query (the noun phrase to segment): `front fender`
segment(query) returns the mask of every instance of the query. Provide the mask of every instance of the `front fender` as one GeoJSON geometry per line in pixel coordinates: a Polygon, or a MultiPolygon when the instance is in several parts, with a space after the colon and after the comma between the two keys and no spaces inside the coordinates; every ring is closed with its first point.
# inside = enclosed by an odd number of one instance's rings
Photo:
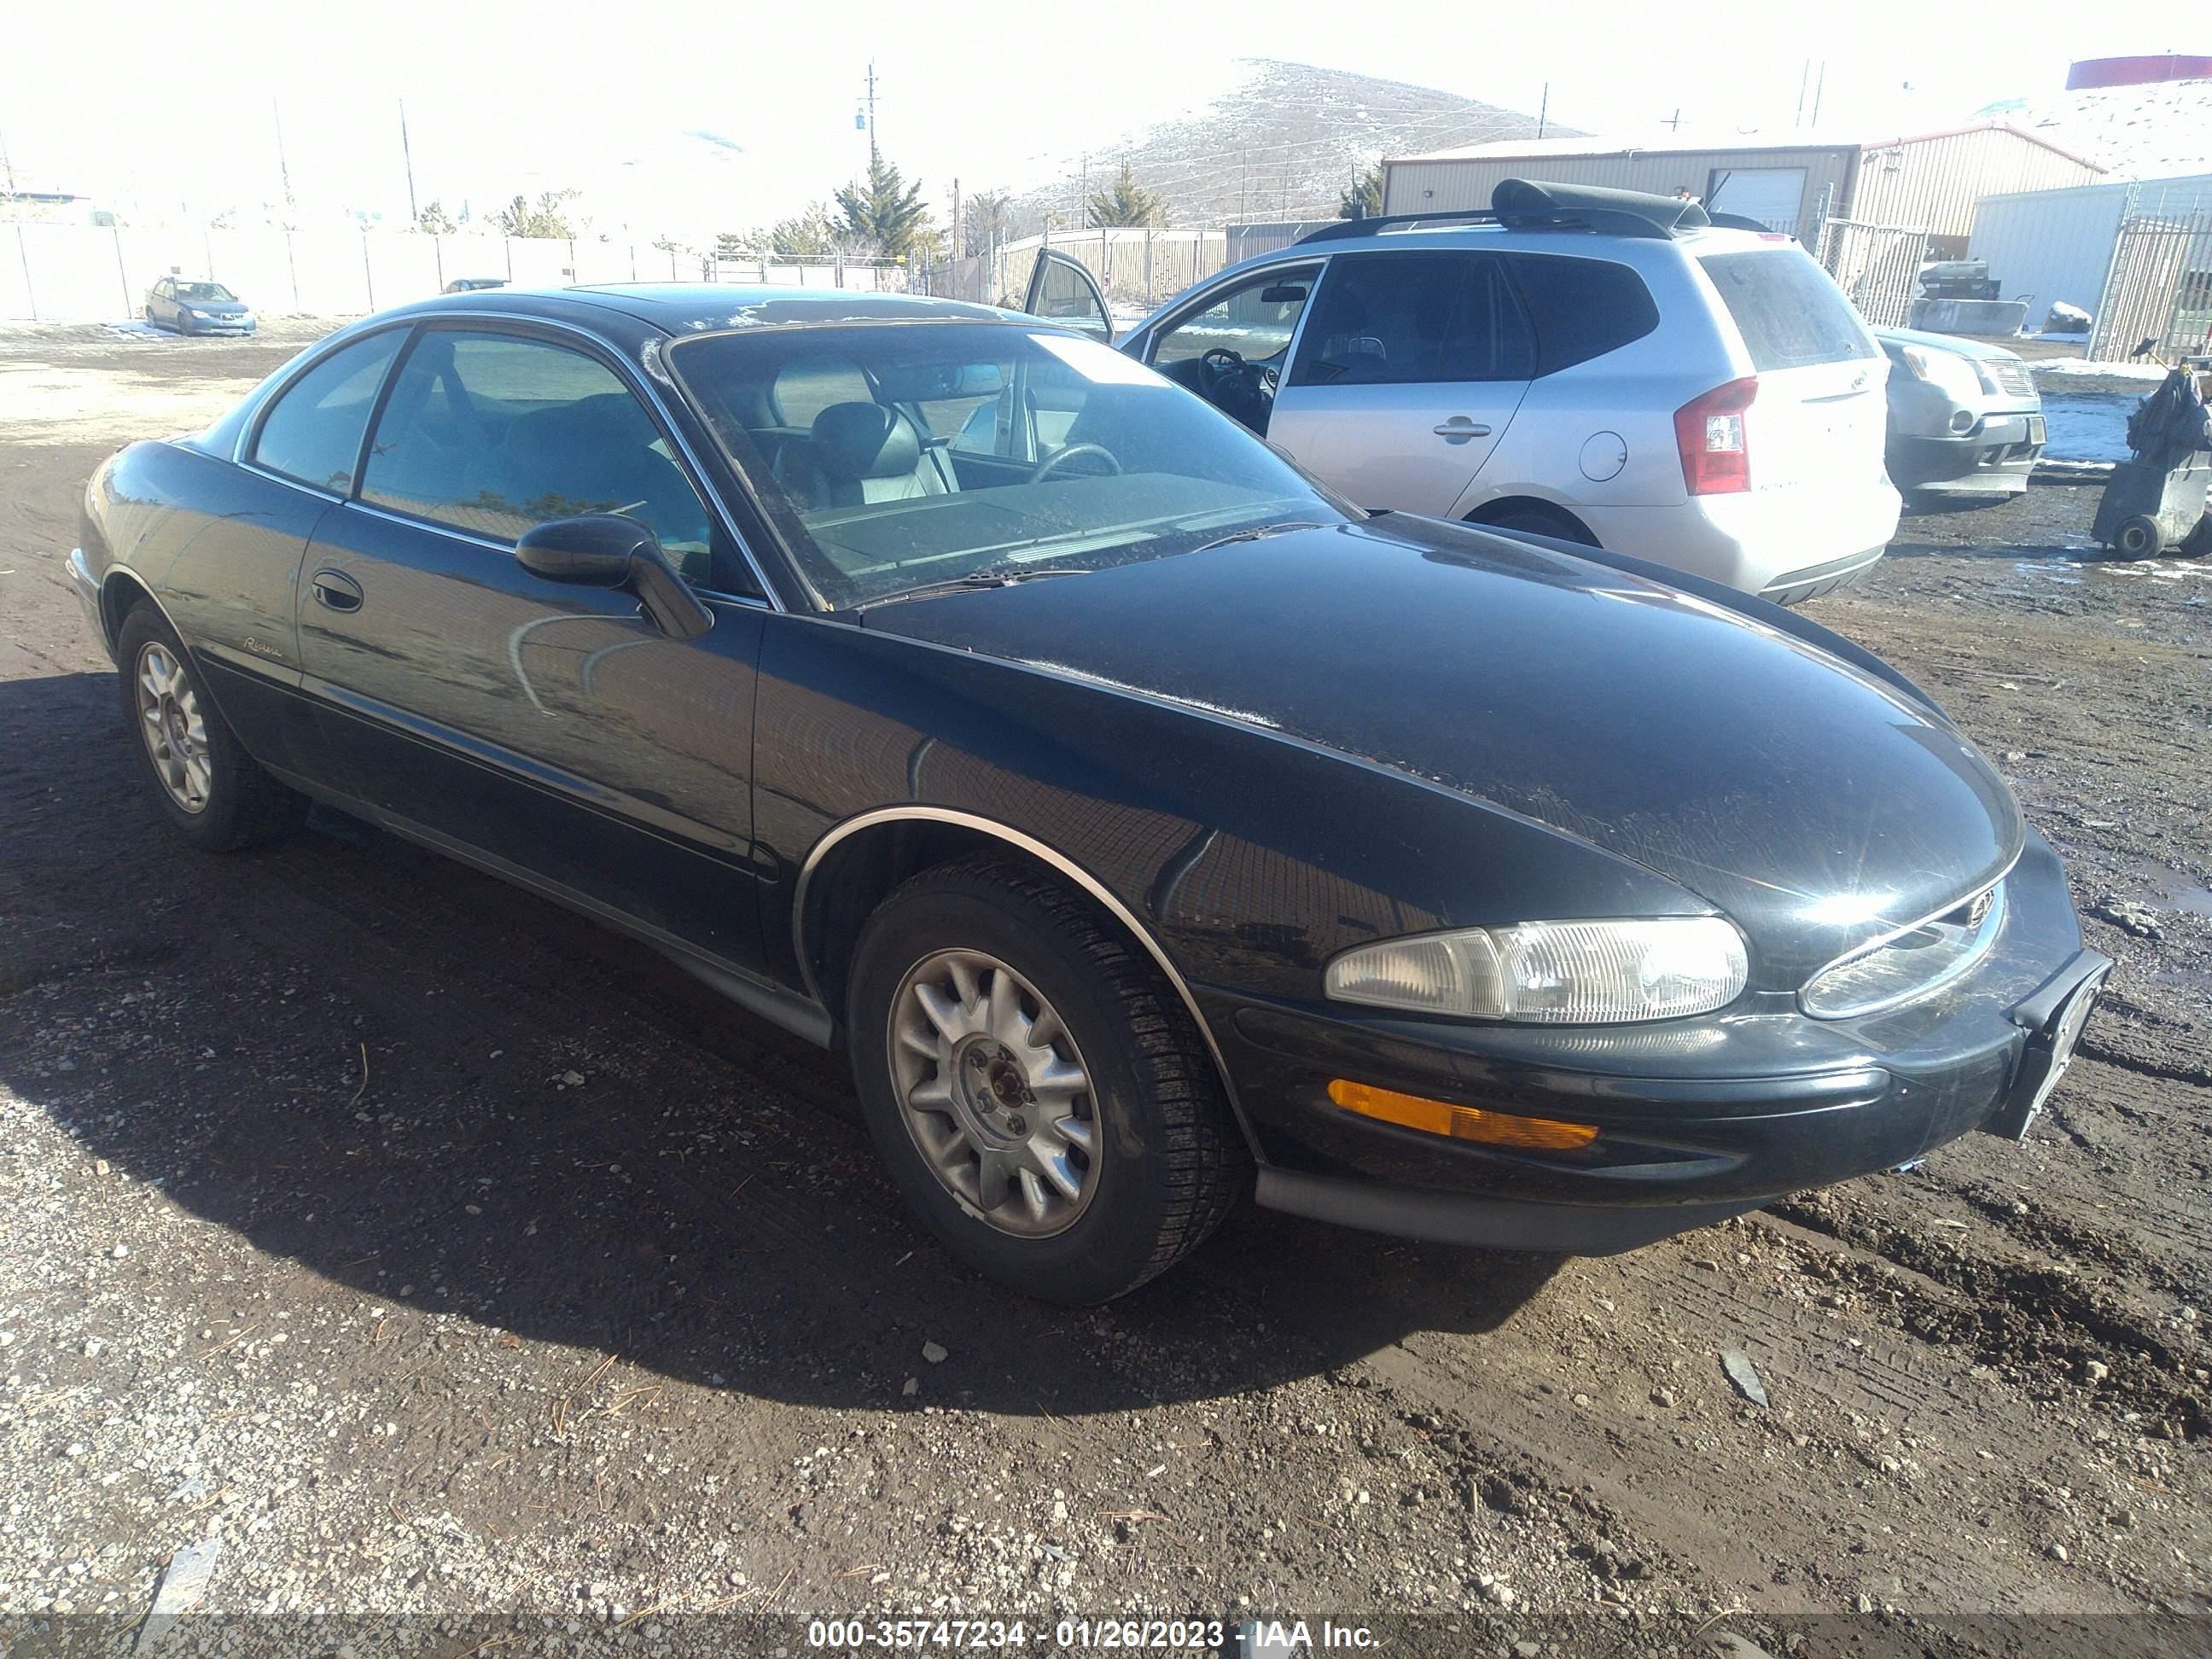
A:
{"type": "Polygon", "coordinates": [[[1319,995],[1321,967],[1340,950],[1383,936],[1539,917],[1699,914],[1711,907],[1656,872],[1540,823],[1376,763],[1290,738],[1231,711],[1200,709],[1091,680],[824,619],[784,615],[769,619],[762,655],[755,759],[757,830],[772,872],[763,890],[763,933],[792,983],[803,980],[792,938],[799,875],[823,839],[860,816],[900,807],[931,808],[998,826],[1050,849],[1103,889],[1185,980],[1249,994],[1304,999],[1319,995]]]}

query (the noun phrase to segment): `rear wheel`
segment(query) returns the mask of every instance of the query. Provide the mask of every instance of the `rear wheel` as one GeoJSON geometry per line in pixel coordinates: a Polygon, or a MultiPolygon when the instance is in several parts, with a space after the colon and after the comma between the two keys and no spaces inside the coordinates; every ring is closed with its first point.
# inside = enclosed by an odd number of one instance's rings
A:
{"type": "Polygon", "coordinates": [[[1565,511],[1537,505],[1511,507],[1475,521],[1488,526],[1522,532],[1592,547],[1601,546],[1597,538],[1577,520],[1565,511]]]}
{"type": "Polygon", "coordinates": [[[187,838],[206,851],[230,851],[274,838],[299,827],[309,806],[306,798],[274,780],[246,754],[205,693],[194,665],[167,623],[150,604],[140,604],[127,615],[117,638],[125,716],[136,734],[135,750],[167,817],[187,838]]]}
{"type": "Polygon", "coordinates": [[[853,1065],[869,1130],[903,1196],[933,1234],[976,1270],[1039,1299],[1082,1305],[1117,1297],[1173,1265],[1210,1235],[1244,1188],[1249,1163],[1203,1041],[1166,980],[1086,901],[1041,876],[987,857],[922,872],[897,890],[871,918],[856,945],[848,1011],[853,1065]]]}

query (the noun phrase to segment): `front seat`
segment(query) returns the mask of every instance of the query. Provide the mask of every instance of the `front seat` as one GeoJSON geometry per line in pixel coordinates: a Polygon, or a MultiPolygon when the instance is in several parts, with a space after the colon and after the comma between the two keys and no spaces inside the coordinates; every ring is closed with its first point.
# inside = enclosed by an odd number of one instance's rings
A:
{"type": "Polygon", "coordinates": [[[793,454],[781,478],[805,506],[819,509],[904,500],[949,493],[957,487],[933,450],[926,449],[912,421],[902,412],[874,403],[855,401],[830,405],[817,414],[804,451],[793,454]]]}

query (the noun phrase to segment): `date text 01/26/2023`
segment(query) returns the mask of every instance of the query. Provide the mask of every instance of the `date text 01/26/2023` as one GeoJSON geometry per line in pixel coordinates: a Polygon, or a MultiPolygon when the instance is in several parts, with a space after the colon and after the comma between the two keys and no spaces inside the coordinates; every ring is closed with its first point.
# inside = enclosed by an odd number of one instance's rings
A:
{"type": "MultiPolygon", "coordinates": [[[[1367,1649],[1376,1644],[1372,1632],[1362,1626],[1323,1620],[1316,1629],[1303,1620],[1248,1620],[1231,1628],[1221,1620],[1063,1619],[1049,1629],[1055,1651],[1150,1651],[1236,1655],[1240,1659],[1273,1659],[1276,1655],[1367,1649]]],[[[1032,1640],[1025,1620],[930,1618],[874,1620],[850,1618],[811,1620],[805,1632],[810,1648],[855,1653],[869,1650],[952,1651],[1021,1649],[1032,1640]]],[[[1047,1639],[1047,1627],[1038,1626],[1034,1639],[1041,1644],[1047,1639]]]]}

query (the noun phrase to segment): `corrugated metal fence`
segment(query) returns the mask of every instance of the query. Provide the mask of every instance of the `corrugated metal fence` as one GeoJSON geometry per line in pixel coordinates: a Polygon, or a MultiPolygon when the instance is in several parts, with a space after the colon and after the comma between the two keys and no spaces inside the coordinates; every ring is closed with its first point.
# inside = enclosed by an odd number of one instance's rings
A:
{"type": "Polygon", "coordinates": [[[2212,351],[2212,210],[2180,215],[2136,216],[2122,221],[2086,355],[2092,360],[2112,361],[2131,357],[2142,347],[2169,360],[2182,354],[2212,351]]]}

